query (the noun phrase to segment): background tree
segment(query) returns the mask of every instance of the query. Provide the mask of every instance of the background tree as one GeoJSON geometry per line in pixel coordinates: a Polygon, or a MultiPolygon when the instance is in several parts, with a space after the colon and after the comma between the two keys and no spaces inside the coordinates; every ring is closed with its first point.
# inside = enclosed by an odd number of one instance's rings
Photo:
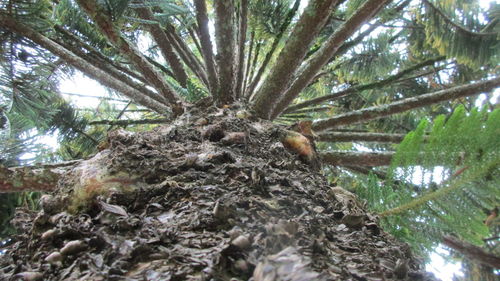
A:
{"type": "MultiPolygon", "coordinates": [[[[0,3],[2,74],[0,82],[2,87],[1,109],[3,136],[16,139],[1,146],[3,151],[12,151],[30,139],[23,132],[42,134],[57,130],[61,140],[60,150],[54,160],[68,160],[84,158],[97,152],[99,142],[105,147],[106,134],[117,126],[146,130],[154,123],[175,123],[194,108],[207,108],[213,104],[220,108],[243,107],[253,116],[286,125],[299,124],[294,128],[311,141],[316,139],[318,153],[331,179],[355,191],[358,184],[374,189],[373,176],[383,178],[385,182],[397,181],[405,188],[414,188],[408,178],[394,179],[395,163],[389,171],[382,167],[390,164],[396,144],[423,119],[432,119],[440,114],[449,114],[460,103],[466,112],[473,112],[477,94],[492,92],[500,83],[498,76],[498,4],[491,4],[486,11],[476,1],[390,1],[384,0],[352,1],[246,1],[152,1],[11,1],[0,3]],[[98,81],[125,102],[122,106],[103,98],[94,112],[84,112],[64,101],[58,88],[58,81],[72,74],[75,69],[98,81]],[[346,178],[353,171],[361,176],[346,178]],[[372,181],[362,176],[371,173],[372,181]],[[313,120],[310,125],[300,120],[313,120]]],[[[18,168],[1,168],[2,191],[45,189],[55,185],[59,174],[49,169],[37,167],[29,172],[18,168]],[[11,184],[20,174],[26,180],[25,184],[11,184]]],[[[487,208],[498,205],[498,193],[495,200],[486,204],[484,198],[474,198],[465,203],[464,209],[472,203],[487,208]]],[[[394,216],[391,224],[395,230],[412,220],[403,216],[394,216]]],[[[412,189],[414,193],[396,193],[403,197],[419,197],[426,189],[412,189]]],[[[19,158],[20,149],[15,156],[1,160],[6,167],[22,164],[8,161],[19,158]]],[[[418,159],[409,158],[407,167],[415,167],[418,159]]],[[[476,240],[462,234],[461,238],[477,244],[476,240]]],[[[421,220],[429,222],[436,218],[432,216],[421,220]]],[[[458,231],[451,226],[447,231],[458,231]]],[[[429,167],[442,164],[433,162],[429,167]]],[[[497,184],[498,177],[490,181],[497,184]]],[[[463,177],[470,178],[465,170],[463,177]]]]}

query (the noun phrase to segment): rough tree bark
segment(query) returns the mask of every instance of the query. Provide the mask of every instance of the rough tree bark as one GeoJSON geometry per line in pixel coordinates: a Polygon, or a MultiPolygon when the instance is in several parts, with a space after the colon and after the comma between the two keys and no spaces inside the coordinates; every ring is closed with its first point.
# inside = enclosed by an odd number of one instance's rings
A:
{"type": "Polygon", "coordinates": [[[353,195],[340,187],[330,187],[324,177],[302,162],[282,145],[276,135],[276,125],[237,110],[210,108],[192,108],[170,125],[164,125],[150,132],[134,133],[119,130],[111,132],[108,137],[109,146],[90,159],[78,163],[60,178],[57,192],[41,197],[42,212],[33,213],[20,209],[12,223],[20,232],[5,249],[6,253],[0,258],[0,275],[5,278],[37,280],[230,280],[298,280],[435,280],[422,270],[422,265],[411,253],[408,246],[397,241],[378,227],[376,217],[366,212],[353,195]],[[409,267],[399,267],[402,262],[409,267]]]}

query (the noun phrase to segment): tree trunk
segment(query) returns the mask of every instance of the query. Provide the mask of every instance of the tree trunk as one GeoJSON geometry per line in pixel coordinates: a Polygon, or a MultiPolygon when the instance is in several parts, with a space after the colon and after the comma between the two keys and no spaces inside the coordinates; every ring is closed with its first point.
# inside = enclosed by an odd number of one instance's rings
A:
{"type": "Polygon", "coordinates": [[[172,123],[142,134],[116,130],[108,135],[109,147],[93,157],[76,165],[59,180],[59,190],[41,200],[42,210],[38,214],[20,210],[12,223],[20,232],[6,248],[6,252],[0,261],[0,274],[5,278],[22,278],[32,280],[232,280],[308,280],[399,280],[407,277],[411,280],[436,280],[422,270],[422,264],[412,256],[408,246],[396,240],[378,227],[376,217],[364,211],[353,195],[339,187],[331,188],[323,176],[301,162],[279,142],[273,123],[252,118],[242,119],[234,110],[211,108],[200,110],[195,108],[172,123]],[[402,262],[409,265],[403,268],[396,266],[402,262]]]}

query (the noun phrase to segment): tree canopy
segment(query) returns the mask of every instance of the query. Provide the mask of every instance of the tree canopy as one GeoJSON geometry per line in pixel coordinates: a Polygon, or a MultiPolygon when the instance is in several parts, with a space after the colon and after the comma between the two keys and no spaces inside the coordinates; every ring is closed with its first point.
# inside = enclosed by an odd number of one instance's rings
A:
{"type": "MultiPolygon", "coordinates": [[[[479,130],[483,121],[498,118],[498,112],[491,113],[496,106],[492,103],[494,90],[500,85],[499,69],[500,49],[500,4],[492,2],[485,6],[474,0],[441,1],[433,0],[410,1],[368,0],[236,0],[232,1],[178,0],[5,0],[0,3],[0,152],[0,163],[7,167],[23,164],[18,156],[30,150],[43,162],[78,159],[94,154],[100,142],[104,142],[107,132],[119,126],[141,131],[153,124],[169,122],[193,107],[214,104],[222,108],[236,104],[245,107],[254,116],[287,125],[298,124],[312,130],[318,151],[332,179],[352,181],[344,175],[372,175],[359,183],[373,189],[377,180],[400,183],[405,180],[394,176],[395,167],[387,169],[403,136],[415,129],[422,136],[438,129],[421,124],[437,119],[440,125],[460,104],[460,119],[469,114],[477,117],[470,125],[479,130]],[[60,81],[73,75],[77,70],[100,83],[110,91],[110,97],[102,97],[97,107],[90,111],[68,101],[59,89],[60,81]],[[36,152],[36,136],[57,131],[62,143],[56,156],[36,152]],[[477,95],[486,94],[482,100],[483,112],[472,108],[478,104],[477,95]]],[[[478,210],[495,208],[500,198],[497,190],[490,201],[470,191],[463,208],[474,204],[478,210]]],[[[444,180],[466,165],[458,162],[459,153],[442,163],[426,162],[426,167],[447,166],[444,180]]],[[[432,190],[429,182],[416,187],[407,179],[399,188],[414,186],[403,197],[417,197],[432,190]]],[[[498,169],[498,149],[490,149],[493,158],[475,158],[476,162],[486,161],[498,169]]],[[[478,245],[478,233],[485,234],[484,224],[464,237],[478,245]]],[[[424,164],[414,156],[411,163],[400,161],[398,167],[424,164]]],[[[438,217],[446,216],[445,207],[428,209],[438,217]]],[[[498,175],[493,173],[487,185],[498,184],[498,175]]],[[[389,196],[397,188],[391,184],[391,191],[382,195],[389,196]]],[[[368,198],[376,198],[362,190],[368,198]]],[[[376,204],[372,208],[382,211],[376,204]]],[[[469,183],[477,180],[471,176],[469,183]]]]}

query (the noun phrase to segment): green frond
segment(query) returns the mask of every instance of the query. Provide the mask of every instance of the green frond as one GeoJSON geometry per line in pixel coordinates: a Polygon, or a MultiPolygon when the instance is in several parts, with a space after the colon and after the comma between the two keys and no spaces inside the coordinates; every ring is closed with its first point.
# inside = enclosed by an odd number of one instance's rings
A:
{"type": "Polygon", "coordinates": [[[249,7],[251,18],[252,24],[256,26],[258,30],[265,34],[273,35],[277,35],[280,31],[281,26],[286,19],[286,17],[293,3],[291,0],[258,0],[254,1],[251,1],[249,7]]]}
{"type": "Polygon", "coordinates": [[[484,31],[488,23],[482,23],[477,16],[477,12],[471,13],[470,10],[475,8],[474,5],[464,5],[460,6],[460,3],[453,1],[455,3],[447,2],[433,4],[429,1],[424,1],[424,13],[420,18],[420,22],[425,26],[425,42],[440,54],[445,55],[451,58],[456,58],[458,62],[462,63],[474,68],[478,68],[487,64],[498,65],[499,61],[500,49],[499,33],[484,31]],[[462,10],[463,13],[457,13],[456,9],[462,10]],[[447,12],[448,10],[453,12],[447,12]]]}
{"type": "Polygon", "coordinates": [[[431,122],[424,119],[415,130],[409,133],[399,146],[389,169],[387,182],[383,184],[372,178],[355,191],[368,202],[371,209],[380,213],[386,226],[393,234],[406,240],[411,243],[419,243],[429,249],[446,233],[452,233],[471,243],[482,244],[482,239],[488,235],[488,229],[483,222],[485,215],[482,211],[500,205],[500,191],[497,186],[500,181],[500,156],[498,152],[500,145],[500,110],[489,111],[474,108],[468,113],[463,106],[458,106],[448,119],[445,115],[440,115],[431,122]],[[406,233],[412,233],[410,238],[406,233]],[[413,227],[418,224],[418,228],[413,227]]]}
{"type": "Polygon", "coordinates": [[[375,81],[389,75],[398,65],[401,61],[401,53],[397,50],[392,50],[390,39],[394,36],[391,32],[379,34],[376,38],[370,38],[366,40],[361,48],[356,49],[343,59],[339,59],[336,63],[334,72],[340,81],[346,81],[360,83],[366,83],[375,81]]]}

